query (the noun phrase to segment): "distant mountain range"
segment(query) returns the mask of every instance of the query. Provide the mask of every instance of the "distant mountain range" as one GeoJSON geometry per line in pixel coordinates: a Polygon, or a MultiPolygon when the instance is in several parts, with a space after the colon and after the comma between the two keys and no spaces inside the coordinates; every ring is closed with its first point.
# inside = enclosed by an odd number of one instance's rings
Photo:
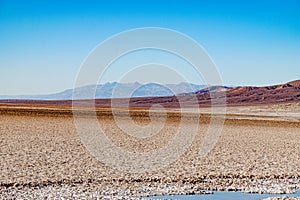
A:
{"type": "Polygon", "coordinates": [[[204,85],[200,85],[192,84],[184,82],[176,84],[169,84],[161,85],[163,84],[152,83],[142,84],[137,82],[131,83],[126,83],[108,82],[108,83],[96,85],[90,85],[77,88],[73,89],[69,89],[62,92],[52,94],[42,95],[16,95],[12,96],[0,95],[0,99],[19,99],[42,100],[71,100],[73,97],[73,91],[75,99],[88,99],[92,97],[97,99],[116,98],[142,97],[152,97],[171,96],[177,94],[195,92],[204,88],[208,86],[204,85]]]}
{"type": "MultiPolygon", "coordinates": [[[[159,104],[166,108],[174,108],[187,107],[191,108],[198,107],[208,107],[212,105],[227,106],[242,106],[265,105],[271,105],[285,103],[300,103],[300,80],[296,80],[287,83],[276,85],[258,87],[254,86],[233,87],[219,86],[211,86],[203,88],[205,86],[197,85],[191,85],[186,83],[176,84],[172,84],[164,86],[152,83],[143,85],[138,83],[124,84],[120,84],[117,90],[116,95],[122,96],[127,95],[128,89],[140,86],[133,94],[134,98],[126,99],[126,97],[114,99],[114,103],[112,106],[112,99],[102,98],[112,96],[112,88],[118,83],[109,83],[96,87],[96,94],[102,97],[88,100],[80,100],[76,101],[76,105],[83,106],[95,106],[101,108],[108,108],[110,107],[127,108],[129,99],[129,106],[132,108],[149,108],[155,104],[159,104]],[[178,95],[174,95],[166,86],[173,89],[178,95]],[[197,87],[202,89],[197,90],[197,87]],[[186,92],[190,90],[191,92],[186,92]]],[[[54,101],[36,100],[14,100],[0,100],[0,104],[10,105],[27,105],[68,106],[72,106],[73,101],[69,100],[58,100],[54,101]]],[[[95,86],[85,86],[87,87],[77,88],[75,91],[85,99],[89,94],[89,90],[95,89],[95,86]]],[[[71,98],[72,90],[68,90],[46,98],[63,98],[67,99],[71,98]]]]}
{"type": "Polygon", "coordinates": [[[256,86],[231,87],[221,86],[211,86],[200,90],[195,92],[184,94],[187,96],[191,96],[196,95],[199,101],[199,104],[205,104],[205,103],[209,104],[213,92],[216,98],[220,99],[226,97],[226,104],[231,106],[248,105],[257,105],[272,104],[285,103],[300,102],[300,80],[295,80],[282,84],[267,86],[258,87],[256,86]]]}

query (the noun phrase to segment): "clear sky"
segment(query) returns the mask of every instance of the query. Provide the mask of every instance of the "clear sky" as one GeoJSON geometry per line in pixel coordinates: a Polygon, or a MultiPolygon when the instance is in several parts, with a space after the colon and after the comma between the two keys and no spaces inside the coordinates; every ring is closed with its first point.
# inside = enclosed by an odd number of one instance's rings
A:
{"type": "MultiPolygon", "coordinates": [[[[141,1],[94,1],[40,0],[34,1],[0,0],[0,95],[23,94],[45,94],[64,90],[72,87],[81,64],[91,50],[108,37],[128,29],[144,27],[160,27],[173,29],[191,37],[204,47],[216,64],[226,85],[266,85],[280,83],[300,78],[300,0],[266,1],[262,0],[240,1],[187,1],[165,1],[161,0],[141,1]]],[[[105,78],[106,81],[115,81],[113,74],[105,78]]]]}

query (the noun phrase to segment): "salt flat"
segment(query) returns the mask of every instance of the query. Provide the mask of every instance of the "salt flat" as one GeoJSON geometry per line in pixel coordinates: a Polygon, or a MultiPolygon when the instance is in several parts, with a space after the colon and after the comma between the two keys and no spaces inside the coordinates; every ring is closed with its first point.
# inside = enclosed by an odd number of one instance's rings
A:
{"type": "MultiPolygon", "coordinates": [[[[300,123],[280,116],[270,119],[258,118],[248,113],[231,114],[227,116],[219,139],[214,149],[204,158],[199,157],[199,149],[210,125],[210,116],[206,114],[201,115],[199,123],[200,128],[187,151],[174,162],[169,165],[155,171],[140,173],[129,173],[125,171],[119,171],[99,161],[89,154],[76,131],[73,118],[69,110],[63,108],[59,109],[45,108],[41,110],[33,107],[28,112],[15,108],[1,108],[0,115],[0,178],[1,198],[38,198],[50,195],[54,197],[71,197],[101,198],[134,197],[146,195],[201,193],[205,190],[241,190],[247,192],[280,193],[293,192],[300,188],[300,123]]],[[[174,133],[178,128],[180,119],[176,113],[169,114],[164,128],[157,134],[149,138],[137,138],[127,134],[118,128],[113,118],[108,110],[101,110],[98,117],[99,123],[106,132],[108,138],[118,147],[131,152],[153,152],[163,147],[174,137],[174,133]]],[[[146,126],[149,122],[149,118],[144,112],[138,110],[133,112],[132,119],[138,124],[146,126]]],[[[195,121],[191,117],[190,126],[195,125],[195,121]]],[[[123,118],[123,123],[127,123],[130,119],[123,118]]],[[[89,116],[84,116],[85,120],[89,121],[89,116]]]]}

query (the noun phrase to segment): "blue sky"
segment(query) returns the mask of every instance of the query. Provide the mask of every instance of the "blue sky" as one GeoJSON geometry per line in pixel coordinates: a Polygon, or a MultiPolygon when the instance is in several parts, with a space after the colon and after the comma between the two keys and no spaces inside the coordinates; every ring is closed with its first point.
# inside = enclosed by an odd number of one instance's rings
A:
{"type": "MultiPolygon", "coordinates": [[[[72,88],[81,64],[90,52],[101,42],[115,34],[130,29],[144,27],[160,27],[172,29],[186,34],[202,45],[216,64],[223,80],[226,85],[264,85],[280,83],[300,78],[300,0],[274,1],[168,1],[61,1],[34,1],[0,0],[0,95],[21,94],[42,94],[60,91],[68,88],[72,88]]],[[[105,81],[115,81],[113,70],[111,74],[106,76],[105,81]]],[[[198,79],[191,77],[191,81],[197,83],[198,79]]],[[[167,80],[172,83],[172,77],[167,80]]],[[[116,72],[120,66],[115,67],[116,72]]],[[[186,70],[187,75],[190,70],[186,70]]]]}

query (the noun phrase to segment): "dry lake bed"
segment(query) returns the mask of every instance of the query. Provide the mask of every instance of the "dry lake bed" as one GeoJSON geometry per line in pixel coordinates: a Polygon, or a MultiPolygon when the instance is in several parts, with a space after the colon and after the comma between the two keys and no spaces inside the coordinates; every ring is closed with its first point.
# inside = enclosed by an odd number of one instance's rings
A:
{"type": "MultiPolygon", "coordinates": [[[[194,138],[190,138],[191,142],[181,156],[173,162],[166,166],[160,167],[158,162],[157,170],[135,173],[119,170],[97,160],[87,150],[76,130],[72,113],[69,108],[25,107],[1,106],[0,114],[0,199],[39,199],[43,198],[54,199],[136,199],[143,197],[156,195],[203,194],[209,191],[240,191],[248,193],[268,193],[277,194],[298,192],[300,185],[300,130],[299,113],[288,116],[275,112],[269,112],[267,108],[254,108],[248,109],[228,108],[230,115],[217,117],[224,119],[224,124],[219,138],[213,149],[204,157],[199,157],[199,149],[208,130],[214,124],[210,124],[211,118],[210,114],[201,114],[199,121],[190,116],[190,120],[186,121],[184,128],[192,126],[197,122],[200,127],[194,138]]],[[[117,147],[129,152],[154,152],[164,147],[173,138],[176,131],[180,126],[180,118],[176,112],[168,114],[164,125],[160,132],[150,137],[144,138],[135,137],[128,134],[118,127],[109,110],[99,110],[97,119],[107,138],[113,142],[117,147]]],[[[129,119],[125,118],[120,121],[125,124],[132,120],[141,126],[149,125],[149,117],[145,111],[135,110],[129,119]]],[[[83,115],[82,119],[89,123],[89,115],[83,115]]],[[[291,108],[296,112],[299,108],[299,104],[291,108]]],[[[273,111],[280,108],[270,107],[273,111]]],[[[157,123],[161,120],[157,117],[157,123]]]]}

